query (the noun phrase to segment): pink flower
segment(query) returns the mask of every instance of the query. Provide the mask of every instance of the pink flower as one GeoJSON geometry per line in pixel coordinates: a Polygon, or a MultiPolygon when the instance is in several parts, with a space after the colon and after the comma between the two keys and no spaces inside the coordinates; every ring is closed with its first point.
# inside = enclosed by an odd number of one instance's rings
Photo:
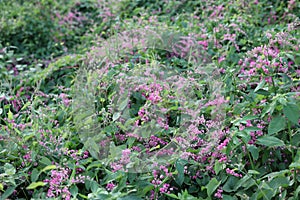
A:
{"type": "Polygon", "coordinates": [[[242,177],[242,175],[235,172],[233,172],[235,171],[228,168],[226,168],[226,173],[232,175],[236,177],[242,177]]]}
{"type": "Polygon", "coordinates": [[[113,183],[111,182],[107,184],[106,189],[110,191],[112,191],[115,187],[116,185],[113,183]]]}

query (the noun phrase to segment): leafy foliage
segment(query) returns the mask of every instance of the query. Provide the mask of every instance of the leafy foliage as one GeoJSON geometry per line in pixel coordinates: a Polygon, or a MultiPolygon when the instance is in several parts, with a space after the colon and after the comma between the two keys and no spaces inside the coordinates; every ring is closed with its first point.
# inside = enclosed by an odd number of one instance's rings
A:
{"type": "Polygon", "coordinates": [[[157,199],[161,200],[174,199],[188,200],[201,199],[298,199],[300,191],[300,124],[300,103],[299,99],[300,79],[300,46],[299,15],[300,3],[296,1],[218,1],[168,1],[140,0],[135,1],[77,0],[10,1],[4,0],[0,2],[0,164],[0,199],[109,199],[124,200],[157,199]]]}

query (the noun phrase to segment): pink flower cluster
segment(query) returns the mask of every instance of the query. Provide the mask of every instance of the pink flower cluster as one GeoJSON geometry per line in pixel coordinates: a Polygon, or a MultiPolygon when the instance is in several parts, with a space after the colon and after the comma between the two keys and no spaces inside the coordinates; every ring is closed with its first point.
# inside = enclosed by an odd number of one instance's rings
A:
{"type": "Polygon", "coordinates": [[[226,168],[226,173],[232,175],[236,177],[244,177],[242,175],[235,172],[233,172],[235,171],[228,168],[226,168]]]}
{"type": "Polygon", "coordinates": [[[131,150],[130,149],[126,149],[122,151],[122,155],[120,159],[121,160],[115,161],[117,162],[112,162],[110,165],[113,170],[111,171],[115,172],[124,168],[130,161],[131,150]]]}
{"type": "Polygon", "coordinates": [[[159,190],[162,193],[170,193],[170,191],[173,191],[173,188],[169,186],[171,185],[166,183],[165,184],[161,184],[163,183],[163,179],[167,177],[171,177],[173,175],[169,172],[168,168],[162,165],[161,167],[160,165],[160,170],[163,172],[161,172],[158,170],[153,170],[153,175],[154,179],[150,182],[154,185],[155,188],[160,187],[159,190]]]}
{"type": "Polygon", "coordinates": [[[139,117],[140,117],[142,122],[145,122],[149,120],[148,113],[145,109],[146,108],[141,108],[138,112],[139,117]]]}
{"type": "Polygon", "coordinates": [[[157,104],[163,98],[160,95],[160,93],[163,89],[161,85],[157,83],[152,83],[149,85],[145,84],[141,85],[136,88],[136,91],[141,91],[143,92],[142,95],[153,104],[157,104]]]}
{"type": "Polygon", "coordinates": [[[154,147],[158,145],[166,145],[169,143],[160,138],[153,135],[151,135],[149,140],[146,142],[145,146],[146,148],[150,148],[154,147]]]}
{"type": "Polygon", "coordinates": [[[61,93],[59,96],[59,98],[61,98],[63,103],[65,106],[69,106],[69,105],[71,101],[68,97],[68,95],[64,93],[61,93]]]}
{"type": "Polygon", "coordinates": [[[52,170],[51,173],[51,179],[47,179],[43,181],[49,183],[49,188],[46,196],[51,198],[54,197],[58,197],[60,194],[65,200],[69,200],[71,199],[71,195],[66,185],[65,187],[63,184],[68,181],[70,170],[66,168],[59,168],[56,170],[52,170]]]}
{"type": "Polygon", "coordinates": [[[82,152],[84,153],[77,151],[79,150],[75,150],[66,148],[66,150],[65,148],[63,153],[65,153],[63,154],[71,157],[76,161],[76,164],[80,164],[77,162],[83,159],[85,159],[89,157],[89,152],[87,151],[82,152]]]}
{"type": "Polygon", "coordinates": [[[223,194],[223,190],[222,189],[218,189],[216,193],[215,192],[214,197],[218,198],[219,199],[223,199],[222,192],[223,194]]]}
{"type": "Polygon", "coordinates": [[[160,116],[157,120],[157,122],[160,126],[166,130],[170,129],[169,128],[169,124],[168,126],[167,120],[166,120],[161,117],[160,116]]]}
{"type": "Polygon", "coordinates": [[[109,182],[106,187],[106,188],[108,191],[112,191],[115,187],[117,185],[113,184],[115,183],[109,182]]]}
{"type": "MultiPolygon", "coordinates": [[[[51,171],[50,179],[45,179],[44,182],[49,184],[49,187],[47,193],[47,197],[52,198],[56,198],[60,196],[65,200],[70,200],[71,198],[71,194],[67,185],[69,182],[69,177],[71,173],[71,169],[61,167],[57,167],[57,169],[51,171]]],[[[74,177],[70,181],[71,184],[84,183],[86,179],[89,179],[89,177],[81,175],[74,177]]]]}

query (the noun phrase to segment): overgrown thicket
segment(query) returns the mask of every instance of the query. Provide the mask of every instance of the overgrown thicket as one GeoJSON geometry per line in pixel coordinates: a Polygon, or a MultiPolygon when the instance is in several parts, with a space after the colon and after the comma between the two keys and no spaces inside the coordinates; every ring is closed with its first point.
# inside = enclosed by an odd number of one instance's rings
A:
{"type": "Polygon", "coordinates": [[[70,0],[14,1],[2,0],[0,4],[0,159],[0,199],[110,199],[122,200],[157,199],[161,200],[174,199],[188,200],[199,199],[298,199],[300,191],[300,128],[300,19],[300,3],[296,1],[272,1],[264,0],[240,1],[134,0],[70,0]]]}

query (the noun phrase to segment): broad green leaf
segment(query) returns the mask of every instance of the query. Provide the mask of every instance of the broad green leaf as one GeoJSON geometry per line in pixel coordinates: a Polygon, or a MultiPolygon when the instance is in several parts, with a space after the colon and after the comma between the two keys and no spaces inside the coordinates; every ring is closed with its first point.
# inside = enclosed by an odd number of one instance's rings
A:
{"type": "Polygon", "coordinates": [[[248,170],[248,173],[251,174],[257,174],[257,175],[261,173],[255,170],[248,170]]]}
{"type": "Polygon", "coordinates": [[[165,195],[171,197],[173,199],[179,199],[176,195],[171,193],[172,194],[164,193],[165,195]]]}
{"type": "Polygon", "coordinates": [[[33,182],[37,181],[38,178],[40,174],[38,170],[35,168],[34,168],[31,173],[31,182],[33,182]]]}
{"type": "Polygon", "coordinates": [[[285,124],[286,126],[285,119],[285,118],[281,116],[277,116],[273,118],[270,123],[268,127],[268,135],[272,135],[280,131],[285,129],[285,124]]]}
{"type": "Polygon", "coordinates": [[[115,120],[119,119],[120,115],[121,116],[120,112],[117,112],[113,114],[113,121],[117,121],[115,120]]]}
{"type": "Polygon", "coordinates": [[[273,101],[272,103],[266,106],[265,107],[262,112],[261,117],[264,117],[268,112],[271,116],[276,106],[277,101],[273,101]]]}
{"type": "Polygon", "coordinates": [[[282,170],[277,172],[273,172],[266,175],[261,178],[263,179],[268,178],[269,182],[270,181],[274,178],[278,177],[282,177],[286,176],[286,174],[290,173],[290,170],[286,169],[284,170],[282,170]]]}
{"type": "Polygon", "coordinates": [[[118,109],[120,110],[118,111],[121,111],[125,109],[128,104],[129,100],[129,98],[126,98],[125,100],[121,102],[118,109]]]}
{"type": "Polygon", "coordinates": [[[6,176],[7,175],[14,175],[16,173],[16,169],[15,168],[12,164],[8,163],[5,163],[4,168],[6,176]]]}
{"type": "Polygon", "coordinates": [[[51,165],[52,164],[51,160],[44,156],[43,155],[40,161],[40,163],[47,165],[51,165]]]}
{"type": "Polygon", "coordinates": [[[13,120],[13,114],[9,109],[8,114],[8,118],[9,120],[13,120]]]}
{"type": "Polygon", "coordinates": [[[175,180],[177,184],[181,186],[184,180],[184,167],[185,163],[181,160],[177,160],[175,164],[175,166],[178,172],[178,174],[175,180]]]}
{"type": "Polygon", "coordinates": [[[247,132],[243,130],[244,131],[240,131],[236,134],[239,136],[240,136],[244,143],[248,143],[251,139],[250,133],[249,135],[248,132],[247,132]]]}
{"type": "Polygon", "coordinates": [[[54,169],[56,169],[56,166],[54,165],[48,165],[50,166],[46,166],[42,171],[43,172],[54,169]]]}
{"type": "Polygon", "coordinates": [[[131,148],[134,143],[136,139],[137,138],[131,137],[130,136],[127,140],[127,142],[126,142],[128,146],[128,148],[131,148]]]}
{"type": "Polygon", "coordinates": [[[87,198],[89,197],[84,195],[80,193],[78,194],[81,198],[85,199],[89,199],[87,198]]]}
{"type": "Polygon", "coordinates": [[[251,127],[248,127],[244,128],[243,132],[244,131],[245,131],[249,133],[253,131],[259,131],[262,129],[254,126],[251,127]]]}
{"type": "Polygon", "coordinates": [[[130,195],[116,199],[119,200],[143,200],[143,199],[135,195],[130,195]]]}
{"type": "Polygon", "coordinates": [[[13,187],[10,187],[6,190],[5,191],[1,196],[0,199],[2,200],[3,199],[4,200],[8,198],[14,191],[16,187],[15,186],[11,186],[13,187]]]}
{"type": "Polygon", "coordinates": [[[257,147],[253,145],[249,145],[248,148],[249,152],[250,152],[253,159],[256,160],[257,160],[259,156],[259,152],[257,147]]]}
{"type": "Polygon", "coordinates": [[[289,186],[290,181],[288,177],[277,177],[273,179],[271,180],[273,181],[270,181],[269,185],[274,189],[281,187],[283,187],[284,188],[289,186]]]}
{"type": "Polygon", "coordinates": [[[281,140],[273,136],[263,136],[259,138],[258,138],[256,142],[258,144],[263,145],[269,147],[284,146],[284,142],[281,140]]]}
{"type": "Polygon", "coordinates": [[[227,192],[230,192],[235,191],[236,183],[237,183],[239,179],[237,177],[231,176],[227,179],[227,180],[223,186],[223,190],[227,192]]]}
{"type": "MultiPolygon", "coordinates": [[[[21,110],[22,111],[26,109],[31,103],[32,102],[26,102],[28,103],[24,104],[21,110]]],[[[1,114],[1,113],[0,112],[0,114],[1,114]]]]}
{"type": "Polygon", "coordinates": [[[264,78],[257,86],[254,91],[255,92],[256,92],[264,87],[264,86],[266,82],[264,78]]]}
{"type": "Polygon", "coordinates": [[[85,141],[84,145],[86,149],[88,149],[89,152],[93,158],[98,159],[99,159],[99,156],[98,155],[100,146],[97,144],[93,138],[88,138],[87,141],[85,141]]]}
{"type": "Polygon", "coordinates": [[[76,197],[78,193],[78,187],[76,185],[72,185],[70,188],[70,192],[74,198],[75,197],[76,197]]]}
{"type": "Polygon", "coordinates": [[[28,187],[25,188],[27,189],[37,189],[35,188],[42,186],[46,186],[44,185],[48,184],[40,181],[39,182],[35,182],[31,183],[28,187]]]}
{"type": "Polygon", "coordinates": [[[149,191],[153,189],[155,187],[153,185],[150,185],[143,187],[143,189],[141,193],[142,195],[146,195],[149,191]]]}
{"type": "Polygon", "coordinates": [[[219,186],[221,182],[219,182],[216,178],[212,178],[214,179],[211,179],[207,185],[206,184],[207,194],[209,196],[211,196],[213,193],[219,186]]]}
{"type": "Polygon", "coordinates": [[[250,175],[246,174],[243,178],[238,180],[235,184],[235,186],[234,190],[236,191],[241,187],[245,188],[246,189],[254,185],[255,185],[255,181],[252,179],[250,175]]]}
{"type": "Polygon", "coordinates": [[[223,198],[221,199],[226,200],[235,200],[238,198],[228,195],[222,195],[223,198]]]}
{"type": "Polygon", "coordinates": [[[215,163],[214,168],[215,173],[218,175],[219,172],[224,169],[224,165],[226,165],[222,163],[217,160],[215,163]]]}
{"type": "Polygon", "coordinates": [[[102,165],[103,164],[99,161],[94,161],[94,162],[88,165],[87,170],[88,171],[92,168],[100,168],[102,165]]]}
{"type": "Polygon", "coordinates": [[[255,92],[255,93],[260,95],[269,96],[270,94],[270,92],[264,89],[260,89],[255,92]]]}
{"type": "Polygon", "coordinates": [[[284,114],[292,123],[297,124],[299,123],[300,114],[300,110],[298,106],[295,104],[288,103],[287,105],[283,107],[283,110],[284,114]]]}
{"type": "Polygon", "coordinates": [[[294,197],[297,198],[298,198],[300,191],[300,185],[299,185],[294,193],[294,197]]]}
{"type": "Polygon", "coordinates": [[[289,167],[290,168],[296,168],[300,169],[300,162],[294,162],[290,164],[289,167]]]}

